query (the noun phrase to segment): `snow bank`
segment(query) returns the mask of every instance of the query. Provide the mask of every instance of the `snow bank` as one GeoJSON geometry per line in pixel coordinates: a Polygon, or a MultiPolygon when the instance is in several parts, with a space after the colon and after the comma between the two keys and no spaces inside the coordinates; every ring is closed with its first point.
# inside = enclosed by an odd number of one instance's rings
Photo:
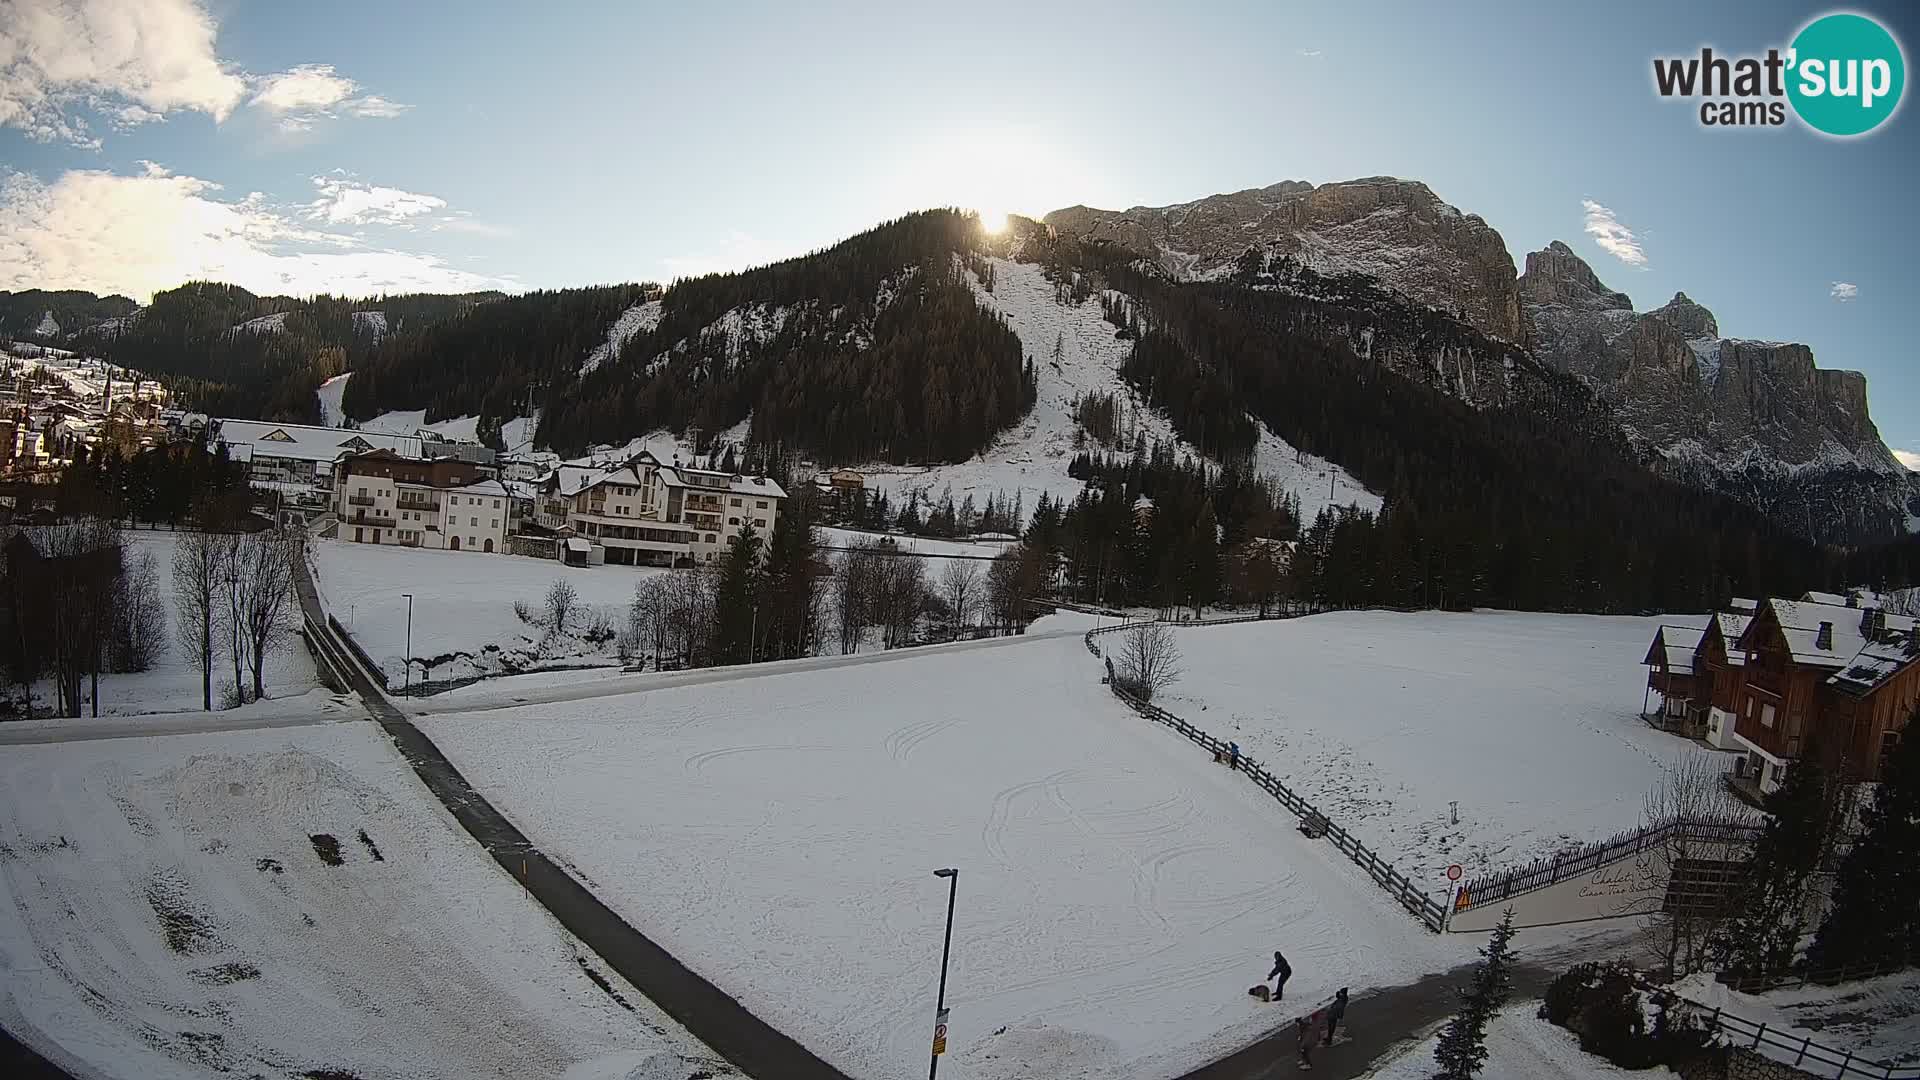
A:
{"type": "Polygon", "coordinates": [[[1108,694],[1077,635],[993,647],[896,653],[893,658],[564,703],[430,717],[420,721],[468,777],[545,849],[568,861],[600,897],[695,970],[839,1067],[864,1080],[904,1080],[923,1067],[938,974],[946,893],[933,868],[960,868],[951,983],[951,1052],[940,1071],[956,1080],[1046,1076],[1055,1080],[1158,1080],[1256,1039],[1277,1021],[1245,993],[1268,970],[1270,950],[1284,947],[1298,972],[1289,991],[1310,1000],[1340,987],[1402,982],[1462,960],[1472,943],[1428,934],[1325,846],[1300,838],[1279,806],[1176,736],[1133,715],[1108,694]]]}
{"type": "Polygon", "coordinates": [[[345,426],[346,418],[341,403],[351,371],[326,379],[315,392],[318,400],[322,426],[337,428],[345,426]]]}
{"type": "Polygon", "coordinates": [[[628,308],[609,327],[605,340],[594,347],[580,368],[581,376],[591,373],[608,360],[618,356],[621,349],[636,335],[649,332],[658,327],[663,311],[663,303],[659,300],[653,300],[628,308]]]}
{"type": "Polygon", "coordinates": [[[668,1054],[685,1077],[712,1055],[558,927],[439,809],[372,724],[356,724],[9,748],[0,765],[0,1025],[73,1074],[200,1079],[212,1075],[404,1075],[464,1080],[474,1076],[626,1076],[633,1063],[668,1054]],[[319,836],[337,841],[339,866],[322,861],[319,836]],[[591,982],[588,971],[604,980],[634,1011],[591,982]]]}
{"type": "Polygon", "coordinates": [[[312,546],[317,568],[317,582],[328,608],[386,672],[390,687],[401,687],[406,669],[407,593],[413,593],[412,649],[414,682],[451,680],[546,667],[615,664],[612,643],[599,647],[572,640],[542,649],[543,631],[517,619],[512,604],[521,599],[538,613],[554,580],[565,579],[574,586],[582,602],[620,627],[640,578],[668,571],[622,566],[570,568],[557,561],[507,555],[379,546],[338,541],[316,541],[312,546]]]}
{"type": "Polygon", "coordinates": [[[1367,613],[1180,630],[1183,678],[1157,703],[1219,737],[1236,740],[1275,775],[1349,829],[1418,884],[1443,889],[1445,867],[1460,862],[1469,877],[1639,825],[1643,796],[1671,764],[1692,755],[1714,753],[1686,740],[1653,730],[1637,717],[1646,676],[1639,663],[1657,625],[1684,617],[1614,617],[1497,613],[1367,613]],[[1449,803],[1458,800],[1459,825],[1451,824],[1449,803]]]}
{"type": "MultiPolygon", "coordinates": [[[[1691,977],[1673,987],[1678,994],[1711,1009],[1719,1008],[1756,1024],[1765,1023],[1780,1043],[1809,1039],[1830,1049],[1888,1063],[1912,1064],[1920,1060],[1920,971],[1910,970],[1883,977],[1828,987],[1814,985],[1786,988],[1761,994],[1739,994],[1704,974],[1691,977]]],[[[1770,1057],[1783,1057],[1781,1047],[1769,1045],[1762,1048],[1770,1057]]],[[[1785,1050],[1783,1059],[1791,1061],[1796,1053],[1785,1050]]]]}
{"type": "MultiPolygon", "coordinates": [[[[1581,1050],[1575,1035],[1536,1017],[1537,1001],[1510,1005],[1491,1020],[1487,1034],[1488,1058],[1477,1080],[1611,1080],[1628,1077],[1662,1080],[1676,1075],[1664,1068],[1631,1072],[1581,1050]]],[[[1368,1080],[1429,1080],[1438,1068],[1433,1056],[1439,1037],[1437,1033],[1402,1049],[1367,1074],[1368,1080]]]]}

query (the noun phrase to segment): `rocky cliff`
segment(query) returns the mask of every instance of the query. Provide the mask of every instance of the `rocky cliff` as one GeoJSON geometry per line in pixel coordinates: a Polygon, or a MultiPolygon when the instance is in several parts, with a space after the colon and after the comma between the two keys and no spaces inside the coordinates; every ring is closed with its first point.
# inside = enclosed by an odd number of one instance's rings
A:
{"type": "Polygon", "coordinates": [[[1290,255],[1322,275],[1361,272],[1421,303],[1459,314],[1483,333],[1517,343],[1524,334],[1513,262],[1500,234],[1478,216],[1466,214],[1439,199],[1426,185],[1387,176],[1320,185],[1291,181],[1166,207],[1136,207],[1120,212],[1077,206],[1047,214],[1045,223],[1084,242],[1108,242],[1149,257],[1178,278],[1204,280],[1228,276],[1249,250],[1274,258],[1290,255]]]}
{"type": "Polygon", "coordinates": [[[1884,444],[1868,413],[1865,377],[1857,372],[1818,369],[1807,345],[1722,337],[1713,314],[1681,293],[1657,310],[1636,313],[1627,295],[1610,290],[1568,246],[1558,241],[1528,256],[1519,284],[1528,345],[1539,358],[1582,379],[1613,406],[1628,436],[1657,469],[1693,483],[1725,491],[1773,514],[1789,526],[1830,540],[1852,541],[1904,530],[1911,493],[1909,477],[1884,444]]]}

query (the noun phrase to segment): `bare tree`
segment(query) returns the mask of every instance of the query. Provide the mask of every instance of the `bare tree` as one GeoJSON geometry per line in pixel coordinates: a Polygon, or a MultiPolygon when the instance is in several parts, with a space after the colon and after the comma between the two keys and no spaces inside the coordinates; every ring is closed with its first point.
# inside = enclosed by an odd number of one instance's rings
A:
{"type": "Polygon", "coordinates": [[[941,578],[941,591],[948,606],[951,619],[958,628],[970,625],[971,616],[978,600],[981,573],[977,561],[957,559],[949,562],[941,578]]]}
{"type": "Polygon", "coordinates": [[[845,553],[835,570],[832,591],[842,654],[850,654],[857,651],[866,630],[873,622],[874,599],[879,583],[882,557],[877,554],[877,547],[872,541],[856,541],[845,553]]]}
{"type": "Polygon", "coordinates": [[[1008,549],[994,559],[987,572],[986,599],[1002,629],[1009,632],[1021,625],[1028,601],[1043,590],[1047,582],[1047,557],[1043,551],[1021,543],[1008,549]]]}
{"type": "Polygon", "coordinates": [[[212,670],[219,651],[217,633],[220,629],[221,537],[211,533],[195,531],[180,534],[176,543],[172,567],[175,597],[175,609],[180,631],[180,642],[183,652],[199,666],[202,675],[204,711],[212,711],[212,670]]]}
{"type": "Polygon", "coordinates": [[[35,572],[43,577],[50,605],[42,622],[63,715],[81,716],[84,683],[90,683],[93,713],[98,715],[99,679],[114,621],[114,598],[122,567],[122,552],[118,530],[110,522],[89,519],[76,524],[37,530],[32,542],[42,556],[35,572]]]}
{"type": "Polygon", "coordinates": [[[928,598],[922,562],[914,557],[879,558],[872,599],[874,620],[883,627],[883,647],[890,649],[910,644],[928,598]]]}
{"type": "Polygon", "coordinates": [[[294,560],[299,557],[295,542],[289,534],[277,530],[247,536],[241,547],[242,573],[236,577],[243,589],[239,602],[240,639],[251,678],[252,696],[256,700],[264,696],[263,673],[266,660],[286,642],[294,603],[293,580],[294,560]]]}
{"type": "Polygon", "coordinates": [[[1677,976],[1699,970],[1706,962],[1714,934],[1735,914],[1737,886],[1702,879],[1699,888],[1669,904],[1673,875],[1681,870],[1734,864],[1725,843],[1699,827],[1741,822],[1749,816],[1724,781],[1724,770],[1711,754],[1690,754],[1673,766],[1644,797],[1643,814],[1647,829],[1663,829],[1653,850],[1642,856],[1665,862],[1670,888],[1625,900],[1636,910],[1627,913],[1652,915],[1656,920],[1655,939],[1667,969],[1677,976]]]}
{"type": "Polygon", "coordinates": [[[117,588],[112,656],[114,670],[125,672],[143,672],[149,670],[165,648],[167,629],[167,614],[160,590],[157,561],[151,552],[143,552],[139,557],[126,562],[117,588]]]}
{"type": "Polygon", "coordinates": [[[214,534],[217,551],[218,602],[221,609],[220,623],[226,633],[226,643],[233,670],[233,704],[243,704],[248,700],[244,675],[247,654],[245,612],[247,597],[251,591],[250,577],[252,568],[247,549],[247,535],[236,532],[214,534]]]}
{"type": "Polygon", "coordinates": [[[578,614],[581,606],[577,591],[565,578],[554,580],[545,597],[545,627],[551,635],[563,636],[578,614]]]}
{"type": "Polygon", "coordinates": [[[1117,675],[1122,688],[1144,700],[1150,700],[1159,692],[1177,680],[1181,673],[1179,665],[1180,655],[1172,629],[1163,623],[1150,622],[1137,625],[1123,634],[1118,656],[1117,675]]]}

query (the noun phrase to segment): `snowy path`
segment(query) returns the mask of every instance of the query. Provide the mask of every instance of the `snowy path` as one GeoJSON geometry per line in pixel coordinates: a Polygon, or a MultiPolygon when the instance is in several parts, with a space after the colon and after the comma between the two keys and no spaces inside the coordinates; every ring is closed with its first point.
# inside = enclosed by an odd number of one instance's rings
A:
{"type": "Polygon", "coordinates": [[[628,920],[760,1015],[861,1080],[907,1077],[923,1066],[937,967],[942,896],[928,872],[937,864],[961,867],[952,986],[954,1050],[941,1071],[960,1080],[1029,1076],[1148,1079],[1177,1074],[1259,1039],[1277,1019],[1244,993],[1282,946],[1298,971],[1289,996],[1313,1000],[1337,989],[1407,983],[1466,958],[1473,942],[1430,936],[1334,853],[1300,837],[1280,807],[1175,736],[1141,721],[1106,693],[1077,633],[1004,648],[900,652],[898,661],[848,664],[576,702],[429,718],[421,724],[483,792],[628,920]]]}
{"type": "Polygon", "coordinates": [[[317,689],[299,697],[272,699],[236,709],[212,712],[184,712],[93,718],[64,718],[14,722],[0,725],[0,746],[41,744],[298,727],[365,719],[367,713],[357,700],[317,689]]]}

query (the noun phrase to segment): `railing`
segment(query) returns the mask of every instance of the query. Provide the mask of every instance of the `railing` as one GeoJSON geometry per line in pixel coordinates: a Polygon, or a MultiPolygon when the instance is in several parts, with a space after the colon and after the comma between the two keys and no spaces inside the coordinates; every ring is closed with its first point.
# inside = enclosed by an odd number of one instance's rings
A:
{"type": "MultiPolygon", "coordinates": [[[[1424,925],[1436,932],[1444,930],[1448,914],[1445,904],[1426,894],[1386,861],[1244,753],[1237,756],[1238,769],[1300,819],[1306,828],[1326,838],[1424,925]]],[[[1228,754],[1227,742],[1216,738],[1180,718],[1123,690],[1117,683],[1109,681],[1110,690],[1138,714],[1172,728],[1190,740],[1217,755],[1228,754]]],[[[1092,629],[1083,637],[1089,652],[1098,657],[1100,650],[1093,639],[1100,635],[1131,630],[1157,620],[1141,620],[1092,629]]],[[[1213,625],[1261,620],[1257,615],[1184,625],[1213,625]]]]}
{"type": "Polygon", "coordinates": [[[1584,847],[1537,860],[1527,865],[1496,874],[1479,877],[1464,883],[1455,902],[1455,912],[1502,902],[1513,897],[1592,872],[1602,866],[1660,845],[1677,829],[1685,829],[1693,841],[1708,843],[1751,843],[1759,834],[1760,826],[1739,822],[1682,820],[1628,831],[1584,847]]]}
{"type": "Polygon", "coordinates": [[[1652,996],[1682,1005],[1704,1017],[1704,1026],[1711,1035],[1723,1037],[1730,1046],[1760,1054],[1766,1058],[1818,1076],[1830,1076],[1838,1080],[1849,1077],[1859,1077],[1871,1080],[1920,1080],[1920,1067],[1902,1067],[1858,1056],[1855,1052],[1838,1050],[1812,1041],[1811,1037],[1797,1037],[1717,1008],[1709,1009],[1704,1005],[1645,982],[1635,981],[1638,987],[1652,996]]]}
{"type": "Polygon", "coordinates": [[[437,513],[441,508],[441,502],[435,501],[402,499],[397,501],[396,505],[399,509],[432,511],[437,513]]]}

